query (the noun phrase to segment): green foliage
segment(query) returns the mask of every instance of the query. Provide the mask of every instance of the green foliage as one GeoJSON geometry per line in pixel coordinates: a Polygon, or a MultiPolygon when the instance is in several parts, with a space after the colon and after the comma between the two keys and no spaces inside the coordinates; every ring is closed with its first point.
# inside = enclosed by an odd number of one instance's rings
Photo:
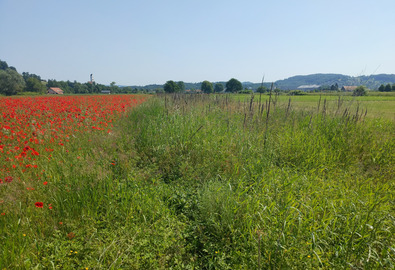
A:
{"type": "Polygon", "coordinates": [[[212,83],[206,80],[202,82],[201,89],[204,93],[213,93],[214,89],[213,91],[213,87],[212,83]]]}
{"type": "Polygon", "coordinates": [[[259,93],[264,93],[269,91],[267,87],[265,86],[261,86],[255,91],[259,93]]]}
{"type": "Polygon", "coordinates": [[[41,77],[40,76],[35,74],[31,74],[28,72],[22,72],[22,75],[26,83],[29,78],[33,78],[39,81],[41,81],[41,77]]]}
{"type": "Polygon", "coordinates": [[[119,87],[115,84],[117,83],[113,81],[113,82],[110,83],[110,88],[112,93],[118,93],[119,91],[119,87]]]}
{"type": "Polygon", "coordinates": [[[360,114],[350,115],[350,108],[341,108],[341,101],[334,109],[345,111],[338,116],[330,115],[327,105],[319,109],[319,113],[304,113],[285,109],[277,102],[261,113],[262,106],[239,103],[232,103],[226,108],[227,97],[219,98],[174,96],[163,101],[155,100],[152,105],[140,107],[131,118],[134,127],[139,166],[154,169],[165,184],[175,192],[167,201],[179,218],[185,220],[185,232],[184,236],[187,253],[194,259],[189,266],[201,269],[212,268],[280,269],[309,267],[314,268],[341,268],[344,264],[366,268],[379,265],[383,268],[389,268],[395,263],[387,251],[393,240],[392,233],[385,228],[391,224],[389,199],[393,191],[387,190],[392,169],[391,150],[395,146],[391,133],[393,125],[376,132],[376,128],[383,125],[375,121],[359,122],[360,114]],[[371,248],[375,241],[381,243],[373,252],[371,248]],[[372,182],[380,183],[381,187],[371,185],[372,182]],[[378,255],[367,260],[372,252],[378,255]]]}
{"type": "Polygon", "coordinates": [[[303,91],[299,90],[293,90],[289,92],[288,95],[294,96],[298,96],[305,95],[307,94],[303,91]]]}
{"type": "Polygon", "coordinates": [[[180,92],[185,92],[185,85],[183,81],[178,81],[180,82],[177,82],[178,87],[180,92]]]}
{"type": "Polygon", "coordinates": [[[6,61],[2,61],[0,58],[0,70],[5,70],[9,68],[9,67],[6,61]]]}
{"type": "Polygon", "coordinates": [[[221,83],[216,83],[214,87],[214,92],[219,93],[219,92],[223,92],[224,88],[224,85],[221,83]]]}
{"type": "MultiPolygon", "coordinates": [[[[64,81],[48,80],[47,85],[49,87],[58,87],[62,89],[65,93],[86,94],[101,93],[101,91],[105,90],[109,90],[109,87],[101,84],[94,83],[92,84],[88,82],[86,83],[80,83],[76,81],[72,82],[70,81],[64,81]]],[[[113,88],[112,89],[113,93],[122,93],[123,91],[122,89],[114,84],[113,88]]]]}
{"type": "Polygon", "coordinates": [[[164,86],[164,91],[167,93],[176,93],[181,91],[181,90],[176,82],[175,82],[171,80],[169,80],[169,82],[168,80],[164,86]]]}
{"type": "Polygon", "coordinates": [[[244,94],[252,94],[253,92],[253,90],[249,89],[244,89],[240,91],[237,93],[244,94]]]}
{"type": "Polygon", "coordinates": [[[356,96],[363,96],[367,95],[367,88],[364,86],[359,86],[353,91],[353,95],[356,96]]]}
{"type": "Polygon", "coordinates": [[[157,88],[153,90],[155,91],[154,92],[157,94],[165,93],[165,92],[163,88],[157,88]]]}
{"type": "MultiPolygon", "coordinates": [[[[66,151],[51,151],[51,162],[46,162],[40,179],[14,181],[15,185],[0,185],[0,198],[7,201],[0,204],[0,214],[7,207],[7,214],[0,217],[0,269],[84,269],[345,269],[393,269],[395,263],[392,250],[395,239],[393,219],[394,175],[394,122],[365,118],[359,110],[344,106],[345,102],[330,103],[325,100],[311,110],[302,105],[299,111],[285,98],[261,95],[265,100],[243,100],[241,95],[165,95],[155,97],[138,107],[114,127],[112,134],[71,137],[66,151]],[[16,204],[15,196],[53,202],[54,209],[37,209],[27,206],[24,200],[16,204]],[[36,188],[27,192],[26,185],[36,188]],[[45,186],[41,185],[44,180],[50,182],[45,186]]],[[[309,96],[295,97],[295,100],[317,98],[309,96]]]]}
{"type": "MultiPolygon", "coordinates": [[[[293,90],[302,85],[312,85],[310,84],[320,85],[319,89],[321,90],[336,91],[346,84],[350,86],[355,85],[366,85],[370,89],[376,89],[381,85],[379,84],[395,83],[395,75],[381,74],[375,75],[354,77],[338,74],[311,74],[313,75],[298,76],[294,76],[287,79],[274,82],[277,87],[286,90],[293,90]]],[[[263,83],[243,82],[242,85],[243,88],[251,88],[256,91],[263,83]]],[[[189,83],[185,82],[186,89],[201,89],[201,83],[189,83]]],[[[150,91],[158,87],[163,87],[163,85],[149,85],[145,86],[134,86],[132,87],[143,88],[150,91]]],[[[270,88],[271,83],[264,83],[265,88],[270,88]]],[[[215,82],[215,84],[221,84],[225,86],[226,82],[215,82]]]]}
{"type": "Polygon", "coordinates": [[[234,93],[242,90],[243,88],[241,82],[234,78],[231,78],[226,84],[226,92],[230,92],[234,93]]]}
{"type": "Polygon", "coordinates": [[[330,90],[333,91],[339,91],[339,87],[337,83],[332,85],[331,86],[330,90]]]}
{"type": "Polygon", "coordinates": [[[378,89],[378,91],[383,92],[385,92],[385,87],[382,83],[378,89]]]}
{"type": "Polygon", "coordinates": [[[389,92],[394,91],[394,89],[395,83],[392,87],[391,84],[387,83],[389,84],[383,85],[385,84],[380,85],[380,88],[379,86],[378,91],[383,92],[389,92]]]}
{"type": "MultiPolygon", "coordinates": [[[[92,84],[88,82],[86,83],[79,83],[79,82],[48,80],[47,85],[49,87],[58,87],[62,89],[66,93],[81,94],[85,94],[100,93],[104,90],[108,90],[108,86],[100,84],[94,83],[92,84]]],[[[21,90],[20,86],[10,88],[17,89],[17,91],[10,91],[14,94],[18,94],[22,91],[26,91],[25,94],[30,93],[44,93],[46,89],[45,85],[41,81],[41,77],[35,74],[31,74],[28,72],[23,72],[22,76],[26,84],[26,87],[22,87],[23,90],[21,90]],[[42,85],[38,84],[39,81],[42,85]]],[[[110,85],[112,93],[128,93],[145,92],[143,91],[135,91],[134,89],[125,87],[122,88],[115,85],[115,81],[110,85]]],[[[13,67],[9,67],[5,61],[0,61],[0,70],[11,70],[16,72],[16,69],[13,67]]],[[[12,81],[16,82],[14,76],[12,81]]]]}
{"type": "Polygon", "coordinates": [[[29,77],[26,81],[26,91],[34,92],[39,93],[45,93],[46,89],[47,89],[45,85],[41,83],[41,81],[36,78],[32,77],[29,77]]]}
{"type": "Polygon", "coordinates": [[[23,90],[25,86],[25,81],[24,81],[22,76],[16,71],[12,69],[8,68],[4,70],[0,70],[0,94],[7,95],[15,95],[22,91],[24,91],[23,90]]]}

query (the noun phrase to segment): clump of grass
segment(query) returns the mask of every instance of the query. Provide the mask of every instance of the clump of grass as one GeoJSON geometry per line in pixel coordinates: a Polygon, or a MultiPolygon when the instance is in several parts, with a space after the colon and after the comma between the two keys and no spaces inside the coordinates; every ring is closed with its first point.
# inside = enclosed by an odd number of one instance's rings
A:
{"type": "Polygon", "coordinates": [[[228,96],[186,96],[178,95],[152,101],[133,113],[132,122],[138,124],[133,136],[141,159],[139,166],[156,166],[156,174],[183,198],[182,203],[169,205],[180,215],[187,218],[187,247],[200,267],[214,266],[219,267],[257,267],[259,262],[260,267],[314,267],[335,268],[347,265],[354,267],[391,267],[394,261],[391,252],[393,227],[391,214],[394,139],[392,135],[393,123],[366,119],[366,110],[345,108],[340,99],[332,107],[323,99],[314,111],[300,111],[292,109],[292,102],[281,103],[275,95],[267,100],[230,101],[228,96]],[[153,118],[153,109],[157,113],[153,118]]]}

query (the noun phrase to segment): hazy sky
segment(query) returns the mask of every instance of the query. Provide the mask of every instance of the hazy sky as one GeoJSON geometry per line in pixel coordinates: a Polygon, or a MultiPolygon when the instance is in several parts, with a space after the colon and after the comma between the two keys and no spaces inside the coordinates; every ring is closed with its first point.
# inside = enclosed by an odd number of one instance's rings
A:
{"type": "Polygon", "coordinates": [[[227,0],[31,0],[0,0],[0,59],[17,68],[20,73],[24,71],[37,74],[46,79],[88,81],[91,72],[98,83],[108,84],[113,81],[122,85],[143,85],[157,83],[162,84],[169,80],[190,82],[211,81],[226,81],[233,77],[243,81],[260,82],[264,73],[266,81],[274,81],[292,76],[316,73],[340,73],[353,76],[395,72],[395,0],[227,0]]]}

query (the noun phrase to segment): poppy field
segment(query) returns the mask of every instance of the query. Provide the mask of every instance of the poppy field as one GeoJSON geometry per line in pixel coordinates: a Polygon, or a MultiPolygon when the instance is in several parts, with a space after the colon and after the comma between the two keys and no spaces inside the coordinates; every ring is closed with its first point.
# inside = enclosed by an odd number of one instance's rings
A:
{"type": "Polygon", "coordinates": [[[1,98],[0,117],[0,269],[343,269],[393,269],[395,265],[394,186],[395,122],[388,117],[369,116],[370,107],[352,106],[340,97],[336,99],[323,97],[311,108],[302,108],[288,97],[261,95],[241,99],[234,95],[195,95],[176,94],[151,96],[100,96],[1,98]]]}
{"type": "Polygon", "coordinates": [[[2,155],[2,166],[0,170],[1,174],[6,182],[11,178],[15,171],[20,171],[25,172],[32,168],[39,170],[38,163],[43,160],[51,160],[51,152],[60,146],[67,150],[67,144],[72,138],[76,138],[82,133],[102,132],[111,133],[111,129],[115,120],[123,113],[142,102],[145,98],[138,98],[120,95],[107,97],[106,96],[52,97],[18,98],[5,98],[1,99],[0,115],[1,115],[0,130],[0,151],[2,155]]]}
{"type": "MultiPolygon", "coordinates": [[[[90,143],[93,136],[111,136],[113,124],[136,106],[145,101],[148,96],[118,95],[104,96],[25,97],[11,98],[0,98],[0,211],[1,215],[0,228],[4,231],[9,225],[7,219],[26,213],[32,208],[56,211],[56,203],[48,199],[49,186],[53,185],[54,173],[53,168],[64,164],[64,167],[72,167],[73,163],[68,163],[66,155],[83,151],[80,146],[76,152],[76,142],[83,140],[90,143]],[[18,210],[15,205],[19,205],[18,210]]],[[[6,252],[0,262],[9,261],[6,252]]],[[[81,157],[75,156],[77,164],[81,157]]]]}

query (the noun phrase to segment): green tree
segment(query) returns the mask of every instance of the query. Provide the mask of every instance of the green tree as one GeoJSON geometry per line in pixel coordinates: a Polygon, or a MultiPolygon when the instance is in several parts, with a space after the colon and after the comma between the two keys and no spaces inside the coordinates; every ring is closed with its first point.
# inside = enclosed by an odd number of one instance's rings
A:
{"type": "Polygon", "coordinates": [[[256,92],[260,93],[264,93],[268,91],[268,88],[264,86],[261,86],[257,88],[256,92]]]}
{"type": "Polygon", "coordinates": [[[353,92],[353,96],[363,96],[367,95],[367,88],[364,86],[358,86],[353,92]]]}
{"type": "Polygon", "coordinates": [[[383,92],[385,91],[385,87],[382,83],[378,89],[378,91],[383,92]]]}
{"type": "Polygon", "coordinates": [[[393,84],[392,87],[392,91],[395,91],[395,84],[393,84]]]}
{"type": "Polygon", "coordinates": [[[41,81],[36,78],[32,77],[29,77],[26,81],[26,91],[33,92],[41,93],[45,93],[46,89],[46,87],[45,85],[41,83],[41,81]]]}
{"type": "Polygon", "coordinates": [[[120,89],[116,84],[116,81],[115,83],[114,81],[110,83],[111,94],[112,93],[117,93],[121,90],[120,89]]]}
{"type": "Polygon", "coordinates": [[[332,85],[331,84],[330,90],[333,91],[338,91],[339,89],[337,82],[336,84],[332,85]]]}
{"type": "Polygon", "coordinates": [[[164,91],[167,93],[171,93],[180,92],[180,89],[177,83],[171,80],[170,80],[166,82],[164,86],[164,91]]]}
{"type": "Polygon", "coordinates": [[[242,90],[243,88],[241,82],[234,78],[231,78],[226,84],[226,92],[230,92],[234,93],[242,90]]]}
{"type": "Polygon", "coordinates": [[[40,81],[41,81],[41,77],[40,76],[35,74],[31,74],[28,72],[22,72],[22,75],[26,83],[29,77],[30,78],[34,78],[40,81]]]}
{"type": "Polygon", "coordinates": [[[11,66],[8,66],[7,62],[5,61],[1,61],[0,59],[0,70],[4,70],[9,69],[16,71],[17,71],[15,67],[11,66]]]}
{"type": "Polygon", "coordinates": [[[25,82],[22,76],[16,71],[10,68],[4,70],[0,70],[0,94],[9,95],[14,95],[20,92],[22,92],[25,87],[25,82]]]}
{"type": "Polygon", "coordinates": [[[244,89],[240,91],[238,91],[238,93],[243,94],[252,94],[253,92],[253,90],[245,88],[246,89],[244,89]]]}
{"type": "Polygon", "coordinates": [[[204,93],[212,93],[213,91],[213,87],[212,83],[206,80],[202,82],[201,89],[204,93]]]}
{"type": "Polygon", "coordinates": [[[385,86],[385,90],[383,91],[387,92],[391,92],[392,90],[392,88],[390,84],[389,83],[385,86]]]}
{"type": "Polygon", "coordinates": [[[0,70],[4,70],[8,69],[8,65],[6,61],[4,61],[0,60],[0,70]]]}
{"type": "Polygon", "coordinates": [[[178,83],[177,81],[177,85],[180,91],[181,92],[185,92],[185,85],[183,81],[179,81],[178,83]]]}
{"type": "Polygon", "coordinates": [[[331,89],[331,86],[327,85],[323,85],[318,88],[318,89],[322,91],[329,90],[331,89]]]}
{"type": "Polygon", "coordinates": [[[162,88],[156,88],[153,90],[156,94],[160,94],[164,93],[164,89],[162,88]]]}
{"type": "Polygon", "coordinates": [[[75,83],[73,87],[73,93],[78,94],[85,94],[93,91],[92,89],[92,85],[83,84],[79,83],[75,83]]]}
{"type": "Polygon", "coordinates": [[[219,93],[217,92],[222,92],[224,89],[224,85],[221,83],[216,83],[214,87],[214,92],[219,93]]]}

